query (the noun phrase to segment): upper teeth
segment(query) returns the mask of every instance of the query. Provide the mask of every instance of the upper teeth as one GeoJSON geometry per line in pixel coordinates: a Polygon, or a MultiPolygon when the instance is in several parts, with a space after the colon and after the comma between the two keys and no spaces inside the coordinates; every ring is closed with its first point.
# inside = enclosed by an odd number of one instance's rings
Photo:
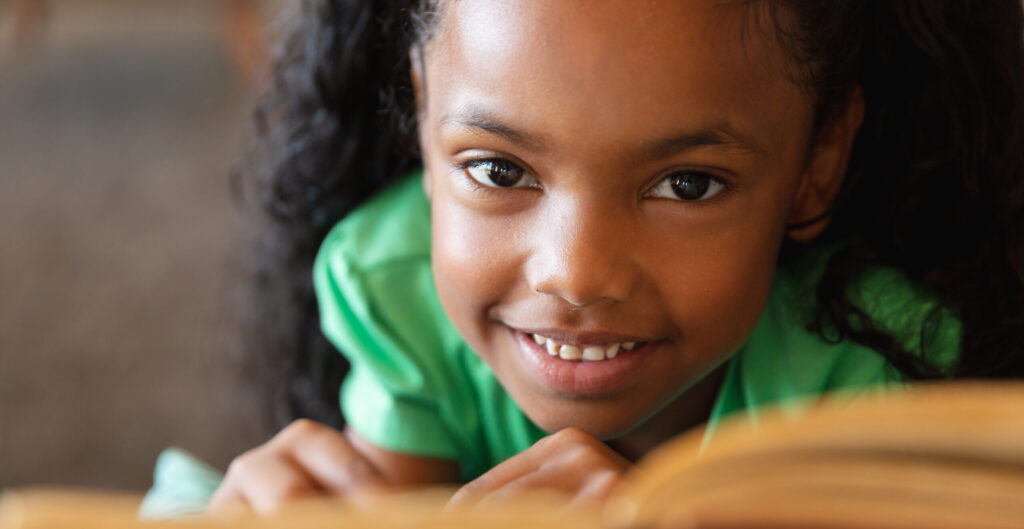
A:
{"type": "Polygon", "coordinates": [[[537,344],[545,347],[550,356],[558,356],[566,360],[596,361],[615,358],[620,349],[631,350],[636,346],[636,342],[615,343],[607,346],[595,345],[584,345],[560,344],[549,338],[538,334],[533,334],[532,337],[537,344]]]}

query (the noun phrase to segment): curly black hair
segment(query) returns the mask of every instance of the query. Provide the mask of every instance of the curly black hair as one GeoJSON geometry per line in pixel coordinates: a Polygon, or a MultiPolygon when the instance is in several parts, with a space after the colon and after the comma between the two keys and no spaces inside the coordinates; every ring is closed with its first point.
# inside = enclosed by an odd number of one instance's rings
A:
{"type": "MultiPolygon", "coordinates": [[[[892,366],[911,379],[955,377],[1021,377],[1024,373],[1024,48],[1022,44],[1022,7],[1019,0],[840,0],[752,0],[761,7],[805,88],[815,97],[819,126],[840,110],[853,83],[863,87],[867,111],[854,148],[847,176],[822,240],[855,241],[833,255],[817,288],[817,313],[809,328],[828,340],[851,340],[881,352],[892,366]],[[951,371],[934,366],[925,350],[909,351],[878,327],[849,296],[849,288],[862,272],[877,266],[895,267],[939,297],[938,310],[951,310],[962,323],[961,357],[951,371]]],[[[245,338],[246,352],[279,390],[273,422],[279,424],[303,416],[340,427],[338,389],[347,367],[341,355],[321,336],[311,280],[312,260],[329,229],[358,205],[420,164],[415,138],[415,115],[408,60],[410,46],[427,38],[437,21],[438,0],[304,0],[292,17],[275,54],[273,76],[256,108],[256,138],[245,164],[243,184],[256,192],[259,225],[245,338]]],[[[801,250],[787,242],[782,258],[801,250]]]]}

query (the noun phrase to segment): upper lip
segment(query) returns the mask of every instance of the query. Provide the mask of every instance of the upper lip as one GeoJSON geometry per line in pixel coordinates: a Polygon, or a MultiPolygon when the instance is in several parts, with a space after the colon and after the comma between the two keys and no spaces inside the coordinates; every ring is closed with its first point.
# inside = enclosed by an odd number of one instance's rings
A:
{"type": "Polygon", "coordinates": [[[653,339],[643,337],[633,334],[595,329],[538,328],[521,328],[508,326],[512,329],[530,335],[537,334],[561,343],[573,344],[606,345],[627,342],[642,342],[653,341],[653,339]]]}

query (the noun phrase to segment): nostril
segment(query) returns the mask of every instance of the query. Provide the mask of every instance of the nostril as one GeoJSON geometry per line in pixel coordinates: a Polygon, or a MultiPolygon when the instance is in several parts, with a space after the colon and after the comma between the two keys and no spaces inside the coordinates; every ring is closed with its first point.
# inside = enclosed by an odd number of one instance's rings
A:
{"type": "Polygon", "coordinates": [[[551,295],[558,297],[571,306],[570,310],[576,310],[595,303],[603,301],[624,301],[626,296],[619,298],[614,296],[597,294],[593,295],[575,295],[553,289],[547,289],[539,287],[534,287],[533,291],[540,294],[551,295]]]}

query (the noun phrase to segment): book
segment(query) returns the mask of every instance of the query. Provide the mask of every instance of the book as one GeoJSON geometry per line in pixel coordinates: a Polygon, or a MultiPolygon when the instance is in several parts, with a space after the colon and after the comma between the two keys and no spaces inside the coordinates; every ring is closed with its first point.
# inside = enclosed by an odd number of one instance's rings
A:
{"type": "MultiPolygon", "coordinates": [[[[756,424],[740,416],[721,424],[713,442],[704,447],[702,431],[692,431],[666,443],[643,459],[623,480],[607,501],[600,504],[565,506],[558,498],[541,493],[472,509],[444,509],[449,491],[428,491],[381,496],[358,508],[341,501],[313,500],[294,504],[272,518],[244,516],[228,520],[199,517],[157,523],[166,526],[200,528],[357,528],[382,529],[421,527],[503,528],[507,527],[623,529],[661,527],[710,528],[951,529],[1024,528],[1024,382],[946,382],[914,386],[906,391],[873,393],[859,396],[839,395],[817,399],[796,419],[782,409],[758,414],[756,424]]],[[[98,492],[39,488],[7,490],[0,499],[0,529],[84,528],[109,529],[152,527],[153,523],[136,520],[139,497],[98,492]]]]}

